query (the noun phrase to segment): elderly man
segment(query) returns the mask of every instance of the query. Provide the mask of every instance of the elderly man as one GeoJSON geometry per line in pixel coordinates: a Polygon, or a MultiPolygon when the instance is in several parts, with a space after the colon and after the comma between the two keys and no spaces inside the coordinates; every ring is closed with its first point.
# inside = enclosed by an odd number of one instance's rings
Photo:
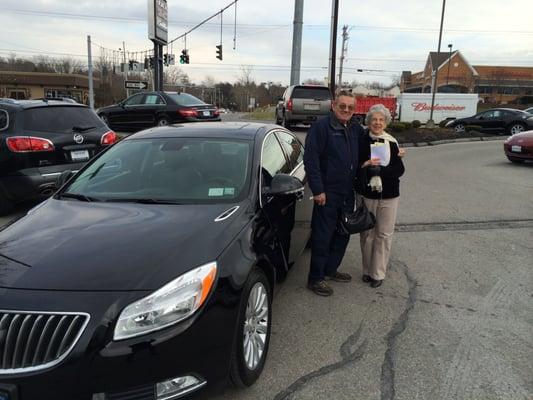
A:
{"type": "Polygon", "coordinates": [[[304,163],[313,197],[315,203],[312,218],[312,248],[310,268],[308,279],[308,288],[318,295],[327,296],[333,295],[333,290],[326,281],[327,279],[342,282],[348,282],[352,279],[349,274],[336,271],[342,260],[349,241],[349,236],[338,233],[337,226],[339,214],[343,207],[353,208],[354,202],[354,185],[359,165],[358,155],[359,141],[363,134],[363,128],[351,118],[354,113],[356,101],[355,96],[347,91],[340,91],[332,104],[332,112],[312,125],[307,134],[304,158],[304,163]]]}

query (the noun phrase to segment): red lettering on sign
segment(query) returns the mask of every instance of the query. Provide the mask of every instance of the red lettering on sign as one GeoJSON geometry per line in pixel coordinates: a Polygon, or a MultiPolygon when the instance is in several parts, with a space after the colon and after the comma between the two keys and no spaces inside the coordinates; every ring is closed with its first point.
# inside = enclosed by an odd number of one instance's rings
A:
{"type": "MultiPolygon", "coordinates": [[[[441,105],[437,103],[437,104],[434,105],[433,110],[436,111],[460,111],[465,110],[466,106],[454,105],[455,104],[447,105],[441,105]]],[[[431,106],[427,103],[423,103],[415,102],[416,103],[412,103],[412,108],[413,106],[414,111],[429,111],[431,110],[431,106]]]]}

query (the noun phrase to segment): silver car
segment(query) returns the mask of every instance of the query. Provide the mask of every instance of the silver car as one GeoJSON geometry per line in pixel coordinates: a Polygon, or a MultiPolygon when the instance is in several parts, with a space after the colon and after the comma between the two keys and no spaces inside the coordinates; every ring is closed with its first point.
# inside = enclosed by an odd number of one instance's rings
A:
{"type": "Polygon", "coordinates": [[[309,124],[313,122],[322,116],[326,115],[330,112],[332,99],[331,93],[328,86],[294,85],[288,87],[285,91],[283,97],[279,99],[276,109],[276,123],[289,128],[294,124],[300,123],[309,124]]]}

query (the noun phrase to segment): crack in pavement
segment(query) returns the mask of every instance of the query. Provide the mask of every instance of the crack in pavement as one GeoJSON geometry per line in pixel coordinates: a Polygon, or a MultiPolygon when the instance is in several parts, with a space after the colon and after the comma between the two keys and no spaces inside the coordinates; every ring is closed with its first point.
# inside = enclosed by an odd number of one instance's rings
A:
{"type": "Polygon", "coordinates": [[[515,220],[500,220],[478,221],[448,222],[411,223],[396,224],[395,231],[398,232],[413,232],[444,231],[477,230],[502,229],[512,229],[533,228],[533,219],[517,219],[515,220]]]}
{"type": "Polygon", "coordinates": [[[311,381],[317,378],[324,376],[342,368],[348,364],[359,359],[364,355],[364,351],[367,343],[367,339],[364,339],[362,343],[352,352],[351,350],[358,342],[361,336],[363,325],[363,320],[354,334],[350,335],[340,348],[340,353],[342,360],[336,363],[325,366],[317,370],[303,376],[299,378],[285,389],[279,392],[274,398],[274,400],[280,400],[289,399],[295,393],[302,389],[311,381]]]}
{"type": "Polygon", "coordinates": [[[410,313],[414,307],[416,302],[417,290],[417,281],[410,273],[407,265],[397,260],[390,260],[391,265],[402,270],[406,277],[409,286],[408,297],[406,301],[406,307],[396,322],[386,336],[387,348],[382,366],[381,381],[381,400],[394,400],[395,396],[395,369],[396,347],[399,336],[403,333],[406,328],[410,313]]]}

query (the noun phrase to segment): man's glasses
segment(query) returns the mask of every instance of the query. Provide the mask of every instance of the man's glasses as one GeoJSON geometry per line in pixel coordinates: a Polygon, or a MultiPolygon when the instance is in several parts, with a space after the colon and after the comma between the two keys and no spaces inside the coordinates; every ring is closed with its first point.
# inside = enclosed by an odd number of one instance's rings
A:
{"type": "Polygon", "coordinates": [[[354,111],[355,107],[354,105],[340,104],[337,105],[337,106],[340,110],[345,111],[345,110],[354,111]]]}

